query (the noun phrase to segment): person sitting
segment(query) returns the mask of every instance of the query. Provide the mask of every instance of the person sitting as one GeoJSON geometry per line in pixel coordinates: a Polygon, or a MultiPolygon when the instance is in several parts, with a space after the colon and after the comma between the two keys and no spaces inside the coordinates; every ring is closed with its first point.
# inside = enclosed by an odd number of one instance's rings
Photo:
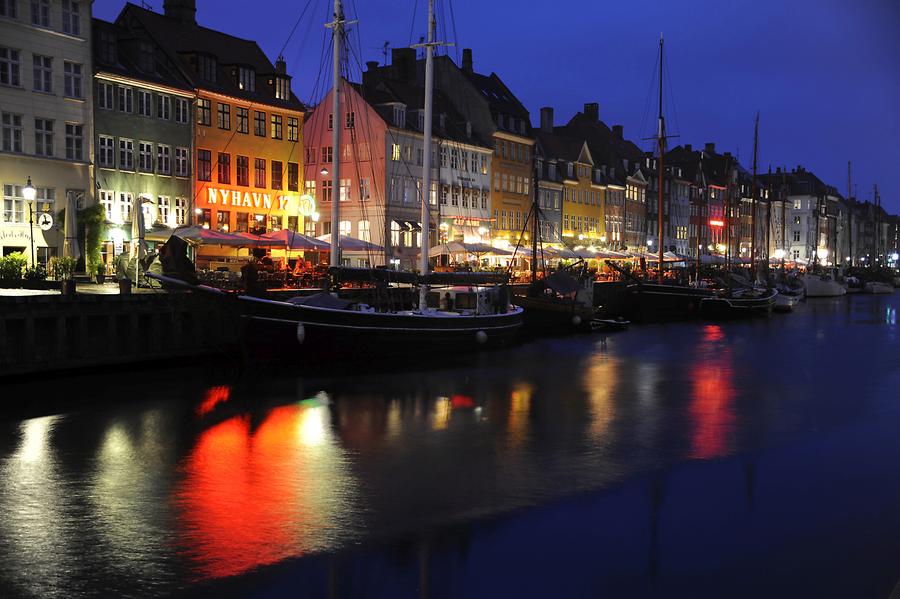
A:
{"type": "Polygon", "coordinates": [[[274,272],[274,263],[272,259],[269,255],[264,255],[260,260],[259,268],[266,271],[266,272],[270,273],[274,272]]]}

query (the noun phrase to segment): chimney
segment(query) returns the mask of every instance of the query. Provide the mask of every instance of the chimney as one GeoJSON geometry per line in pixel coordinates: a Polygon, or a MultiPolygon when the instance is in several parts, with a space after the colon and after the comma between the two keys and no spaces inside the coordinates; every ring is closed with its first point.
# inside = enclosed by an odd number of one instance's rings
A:
{"type": "Polygon", "coordinates": [[[684,148],[687,153],[692,153],[693,149],[691,144],[685,144],[684,148]]]}
{"type": "Polygon", "coordinates": [[[542,132],[551,133],[553,132],[554,115],[554,109],[551,107],[542,107],[540,110],[540,128],[542,132]]]}
{"type": "Polygon", "coordinates": [[[164,15],[184,24],[191,24],[196,25],[196,0],[164,0],[164,15]]]}
{"type": "Polygon", "coordinates": [[[286,74],[286,63],[282,56],[280,56],[276,59],[275,66],[275,73],[278,74],[282,74],[282,75],[286,74]]]}
{"type": "Polygon", "coordinates": [[[367,61],[366,63],[367,71],[373,71],[377,69],[379,65],[379,61],[367,61]]]}
{"type": "Polygon", "coordinates": [[[469,72],[473,72],[473,65],[472,48],[464,48],[462,56],[462,63],[461,67],[463,71],[469,72]]]}
{"type": "Polygon", "coordinates": [[[724,156],[728,158],[731,158],[731,153],[730,151],[726,151],[725,153],[724,151],[724,156]]]}
{"type": "Polygon", "coordinates": [[[705,151],[710,154],[714,154],[715,152],[715,143],[713,142],[707,142],[705,145],[705,151]]]}
{"type": "Polygon", "coordinates": [[[776,174],[781,174],[781,167],[776,167],[776,174]]]}
{"type": "Polygon", "coordinates": [[[411,81],[415,79],[416,73],[416,50],[413,48],[392,48],[392,63],[395,76],[400,80],[405,81],[411,81]]]}
{"type": "Polygon", "coordinates": [[[599,103],[585,103],[583,111],[585,115],[591,122],[595,124],[599,122],[599,103]]]}
{"type": "Polygon", "coordinates": [[[614,125],[612,128],[613,137],[620,140],[623,139],[623,126],[621,125],[614,125]]]}

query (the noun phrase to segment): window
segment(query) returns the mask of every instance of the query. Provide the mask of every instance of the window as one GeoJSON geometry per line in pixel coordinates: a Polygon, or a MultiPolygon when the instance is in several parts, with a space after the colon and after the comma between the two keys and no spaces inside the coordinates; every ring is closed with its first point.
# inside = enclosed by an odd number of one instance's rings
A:
{"type": "Polygon", "coordinates": [[[13,19],[17,18],[17,0],[0,0],[0,16],[8,17],[13,19]]]}
{"type": "Polygon", "coordinates": [[[316,223],[312,218],[308,218],[304,220],[304,234],[310,237],[316,237],[316,223]]]}
{"type": "Polygon", "coordinates": [[[282,139],[282,119],[281,115],[277,115],[273,114],[271,117],[271,137],[274,139],[282,139]]]}
{"type": "Polygon", "coordinates": [[[459,169],[459,153],[457,149],[451,149],[450,154],[450,169],[459,169]]]}
{"type": "Polygon", "coordinates": [[[83,98],[83,65],[79,63],[64,61],[64,92],[66,97],[79,99],[83,98]]]}
{"type": "Polygon", "coordinates": [[[402,127],[405,125],[406,117],[406,107],[403,105],[394,105],[393,110],[393,122],[394,126],[398,127],[402,127]]]}
{"type": "Polygon", "coordinates": [[[187,198],[179,197],[175,197],[175,225],[182,225],[186,224],[187,220],[187,198]]]}
{"type": "Polygon", "coordinates": [[[112,110],[114,109],[114,87],[112,83],[101,81],[98,84],[98,104],[101,109],[112,110]]]}
{"type": "Polygon", "coordinates": [[[400,225],[395,221],[391,221],[391,245],[396,246],[400,246],[400,240],[401,236],[400,231],[400,225]]]}
{"type": "Polygon", "coordinates": [[[266,188],[266,160],[261,158],[256,158],[254,164],[254,186],[258,188],[266,188]]]}
{"type": "Polygon", "coordinates": [[[391,157],[392,161],[400,161],[400,148],[399,144],[391,144],[391,157]]]}
{"type": "Polygon", "coordinates": [[[240,186],[249,186],[249,157],[245,156],[236,156],[236,184],[240,186]]]}
{"type": "Polygon", "coordinates": [[[175,176],[182,177],[188,177],[188,149],[183,147],[179,147],[175,149],[175,176]]]}
{"type": "Polygon", "coordinates": [[[238,72],[238,85],[239,89],[252,92],[255,91],[255,70],[245,67],[239,67],[238,72]]]}
{"type": "Polygon", "coordinates": [[[64,32],[76,36],[80,35],[80,6],[79,2],[70,0],[62,0],[62,27],[64,32]]]}
{"type": "Polygon", "coordinates": [[[264,137],[266,134],[266,113],[264,112],[255,111],[254,118],[254,129],[255,135],[264,137]]]}
{"type": "Polygon", "coordinates": [[[299,119],[295,117],[288,117],[287,121],[288,125],[288,141],[297,142],[299,139],[299,119]]]}
{"type": "Polygon", "coordinates": [[[139,144],[139,170],[142,172],[153,172],[153,148],[151,143],[140,141],[139,144]]]}
{"type": "Polygon", "coordinates": [[[236,130],[238,133],[247,134],[249,133],[249,109],[240,107],[236,107],[236,115],[237,121],[236,126],[236,130]]]}
{"type": "Polygon", "coordinates": [[[79,161],[83,160],[83,125],[72,123],[66,123],[66,159],[73,160],[79,161]]]}
{"type": "Polygon", "coordinates": [[[362,201],[370,199],[371,179],[367,177],[363,177],[359,179],[360,195],[360,200],[362,201]]]}
{"type": "Polygon", "coordinates": [[[36,26],[50,28],[50,11],[49,0],[31,0],[31,23],[36,26]]]}
{"type": "Polygon", "coordinates": [[[26,222],[24,212],[24,199],[22,195],[21,186],[7,184],[3,186],[3,222],[8,223],[22,223],[26,222]]]}
{"type": "Polygon", "coordinates": [[[112,63],[117,62],[117,43],[115,35],[111,32],[106,30],[99,30],[98,41],[98,47],[101,62],[112,63]]]}
{"type": "Polygon", "coordinates": [[[129,113],[133,112],[133,90],[129,87],[118,87],[118,111],[129,113]]]}
{"type": "Polygon", "coordinates": [[[339,197],[339,201],[343,202],[350,199],[351,181],[350,179],[341,179],[340,182],[339,197]]]}
{"type": "Polygon", "coordinates": [[[53,150],[53,121],[47,119],[35,118],[35,154],[39,156],[44,156],[51,157],[54,155],[53,150]]]}
{"type": "Polygon", "coordinates": [[[33,56],[33,90],[41,92],[52,93],[52,58],[35,54],[33,56]]]}
{"type": "Polygon", "coordinates": [[[115,202],[115,192],[107,190],[99,190],[99,203],[103,208],[106,221],[113,221],[113,209],[115,202]]]}
{"type": "Polygon", "coordinates": [[[451,206],[459,206],[460,187],[453,186],[451,192],[451,206]]]}
{"type": "Polygon", "coordinates": [[[203,181],[211,181],[211,150],[199,149],[197,151],[197,179],[203,181]]]}
{"type": "Polygon", "coordinates": [[[188,101],[183,98],[175,98],[175,121],[178,123],[184,124],[188,123],[188,101]]]}
{"type": "Polygon", "coordinates": [[[227,130],[231,130],[231,118],[230,105],[221,103],[218,103],[217,108],[217,125],[219,129],[227,130]]]}
{"type": "Polygon", "coordinates": [[[276,77],[275,82],[276,87],[275,92],[276,99],[285,100],[290,100],[290,89],[289,80],[285,78],[281,77],[276,77]]]}
{"type": "Polygon", "coordinates": [[[200,209],[199,213],[197,213],[197,220],[196,224],[201,227],[207,229],[209,228],[211,220],[211,209],[200,209]]]}
{"type": "Polygon", "coordinates": [[[157,97],[157,118],[165,120],[169,120],[171,116],[171,96],[159,94],[157,97]]]}
{"type": "Polygon", "coordinates": [[[271,189],[280,190],[283,188],[283,165],[281,161],[275,161],[273,160],[271,164],[271,189]]]}
{"type": "Polygon", "coordinates": [[[331,202],[332,198],[332,180],[322,180],[322,195],[321,202],[331,202]]]}
{"type": "Polygon", "coordinates": [[[334,117],[333,113],[329,113],[328,115],[327,130],[332,132],[333,128],[333,117],[334,117]]]}
{"type": "Polygon", "coordinates": [[[119,192],[118,199],[118,205],[120,220],[119,222],[130,222],[132,218],[133,206],[133,194],[129,192],[119,192]]]}
{"type": "Polygon", "coordinates": [[[0,84],[12,86],[20,86],[20,74],[19,51],[10,48],[0,47],[0,84]]]}
{"type": "Polygon", "coordinates": [[[171,146],[161,144],[157,146],[157,173],[166,175],[171,174],[171,146]]]}
{"type": "Polygon", "coordinates": [[[314,198],[316,197],[316,183],[313,179],[312,181],[305,181],[305,193],[310,196],[314,198]]]}
{"type": "Polygon", "coordinates": [[[3,112],[0,116],[0,123],[2,123],[2,135],[0,135],[0,142],[3,151],[8,152],[23,153],[23,116],[19,114],[15,114],[7,112],[3,112]]]}
{"type": "Polygon", "coordinates": [[[217,210],[216,217],[216,231],[228,232],[230,228],[230,212],[221,210],[217,210]]]}
{"type": "Polygon", "coordinates": [[[299,164],[288,162],[288,191],[299,191],[299,164]]]}
{"type": "Polygon", "coordinates": [[[224,153],[218,153],[217,168],[217,181],[221,184],[230,184],[231,180],[230,173],[231,175],[230,162],[230,154],[224,153]]]}
{"type": "Polygon", "coordinates": [[[211,125],[211,100],[201,98],[197,100],[197,124],[207,126],[211,125]]]}
{"type": "Polygon", "coordinates": [[[150,91],[138,90],[137,94],[138,98],[138,115],[145,117],[152,117],[152,112],[151,106],[152,102],[152,97],[150,91]]]}
{"type": "Polygon", "coordinates": [[[355,111],[349,111],[345,113],[345,128],[349,129],[353,129],[355,126],[355,111]]]}
{"type": "Polygon", "coordinates": [[[796,242],[800,242],[801,238],[801,231],[797,230],[793,230],[793,241],[796,242]]]}
{"type": "Polygon", "coordinates": [[[206,55],[198,55],[197,61],[198,69],[198,74],[204,81],[215,83],[217,79],[216,72],[216,61],[213,57],[206,55]]]}
{"type": "Polygon", "coordinates": [[[447,199],[449,191],[447,186],[441,186],[440,197],[440,204],[442,205],[446,205],[447,203],[447,199]]]}
{"type": "Polygon", "coordinates": [[[175,223],[170,223],[171,208],[170,199],[168,196],[158,196],[157,201],[157,218],[156,222],[168,226],[175,223]]]}
{"type": "Polygon", "coordinates": [[[249,232],[249,214],[245,212],[237,212],[236,214],[235,227],[234,232],[249,232]]]}
{"type": "Polygon", "coordinates": [[[322,158],[321,162],[324,164],[330,164],[333,160],[333,154],[331,146],[324,146],[321,148],[322,152],[322,158]]]}
{"type": "Polygon", "coordinates": [[[98,157],[98,162],[100,167],[113,168],[115,167],[114,151],[114,138],[110,136],[101,135],[99,136],[98,157]]]}

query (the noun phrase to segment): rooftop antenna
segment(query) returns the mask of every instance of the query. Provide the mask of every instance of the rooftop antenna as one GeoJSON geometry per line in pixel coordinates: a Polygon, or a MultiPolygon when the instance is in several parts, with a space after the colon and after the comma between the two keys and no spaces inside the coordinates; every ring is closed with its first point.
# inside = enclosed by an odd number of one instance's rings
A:
{"type": "Polygon", "coordinates": [[[389,41],[385,41],[382,47],[383,61],[383,66],[387,66],[388,62],[388,58],[390,43],[389,41]]]}

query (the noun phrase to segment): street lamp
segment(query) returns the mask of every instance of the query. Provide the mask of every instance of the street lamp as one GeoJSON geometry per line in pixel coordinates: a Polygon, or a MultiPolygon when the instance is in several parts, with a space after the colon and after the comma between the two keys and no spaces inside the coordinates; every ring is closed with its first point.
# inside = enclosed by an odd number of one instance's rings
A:
{"type": "Polygon", "coordinates": [[[26,185],[22,190],[23,197],[28,204],[29,214],[30,241],[31,251],[31,258],[32,266],[36,265],[34,247],[33,226],[33,205],[36,195],[36,191],[29,175],[26,185]]]}
{"type": "Polygon", "coordinates": [[[323,167],[320,171],[320,174],[323,176],[327,176],[329,172],[327,168],[323,167]]]}

